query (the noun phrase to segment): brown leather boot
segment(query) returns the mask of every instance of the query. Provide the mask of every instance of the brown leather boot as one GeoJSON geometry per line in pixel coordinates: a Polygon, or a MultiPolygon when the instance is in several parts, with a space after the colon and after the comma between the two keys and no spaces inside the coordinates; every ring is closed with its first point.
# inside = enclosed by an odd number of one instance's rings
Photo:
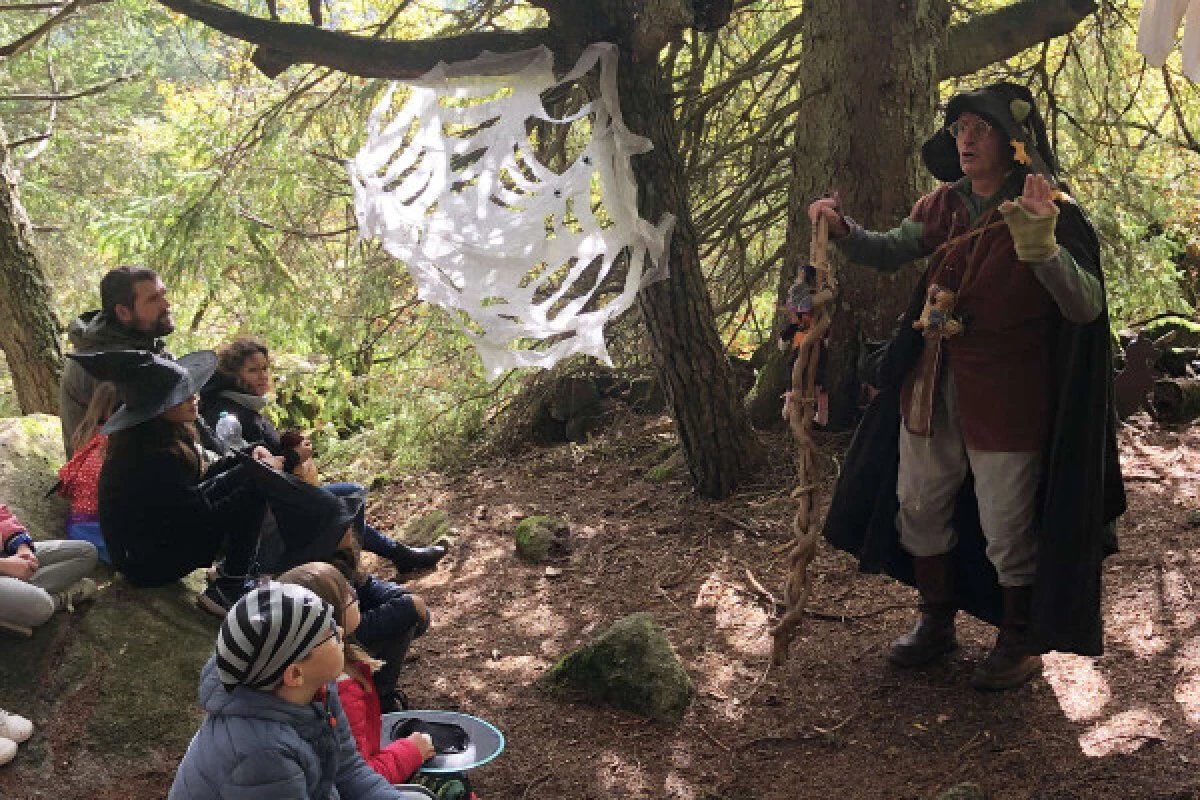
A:
{"type": "Polygon", "coordinates": [[[974,688],[982,690],[1006,690],[1022,685],[1041,672],[1042,662],[1041,656],[1030,653],[1027,644],[1027,635],[1032,597],[1032,586],[1018,587],[1002,587],[1004,602],[1003,618],[993,649],[977,667],[971,682],[974,688]]]}
{"type": "Polygon", "coordinates": [[[893,642],[888,655],[889,662],[898,667],[911,668],[928,664],[957,647],[954,624],[957,609],[954,603],[951,588],[950,554],[937,556],[914,558],[914,570],[917,587],[921,597],[919,618],[914,628],[908,633],[893,642]]]}

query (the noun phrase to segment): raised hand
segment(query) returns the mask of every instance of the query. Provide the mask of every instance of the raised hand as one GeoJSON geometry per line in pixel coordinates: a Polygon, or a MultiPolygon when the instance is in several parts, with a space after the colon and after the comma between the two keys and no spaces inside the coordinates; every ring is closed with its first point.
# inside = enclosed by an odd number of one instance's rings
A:
{"type": "MultiPolygon", "coordinates": [[[[1055,190],[1047,180],[1041,174],[1031,174],[1026,177],[1022,195],[1019,200],[1021,206],[1028,212],[1036,216],[1050,216],[1056,214],[1057,208],[1054,202],[1055,190]]],[[[1008,201],[1001,206],[1001,211],[1005,212],[1011,209],[1012,202],[1008,201]]]]}

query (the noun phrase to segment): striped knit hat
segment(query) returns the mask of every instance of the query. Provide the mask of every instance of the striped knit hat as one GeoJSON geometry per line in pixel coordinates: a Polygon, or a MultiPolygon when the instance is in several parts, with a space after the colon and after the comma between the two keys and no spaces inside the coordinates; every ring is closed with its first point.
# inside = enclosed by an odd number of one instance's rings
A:
{"type": "Polygon", "coordinates": [[[216,664],[219,677],[228,692],[240,685],[269,692],[279,685],[286,667],[303,659],[334,629],[334,608],[309,590],[295,585],[271,582],[246,594],[229,610],[217,637],[216,664]]]}

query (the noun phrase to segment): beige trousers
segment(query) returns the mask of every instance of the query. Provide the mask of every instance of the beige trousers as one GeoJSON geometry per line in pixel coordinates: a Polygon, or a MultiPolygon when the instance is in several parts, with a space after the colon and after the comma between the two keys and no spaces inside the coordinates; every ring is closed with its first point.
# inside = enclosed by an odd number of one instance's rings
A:
{"type": "Polygon", "coordinates": [[[993,452],[968,449],[962,438],[958,418],[955,389],[950,367],[945,363],[933,409],[933,437],[920,437],[909,433],[902,423],[899,444],[900,459],[897,492],[900,508],[896,520],[902,545],[915,557],[937,556],[953,550],[958,538],[951,524],[956,496],[970,470],[974,476],[981,526],[987,543],[986,554],[998,573],[1000,586],[1025,586],[1033,583],[1036,565],[1037,540],[1034,525],[1037,492],[1042,470],[1042,452],[993,452]]]}

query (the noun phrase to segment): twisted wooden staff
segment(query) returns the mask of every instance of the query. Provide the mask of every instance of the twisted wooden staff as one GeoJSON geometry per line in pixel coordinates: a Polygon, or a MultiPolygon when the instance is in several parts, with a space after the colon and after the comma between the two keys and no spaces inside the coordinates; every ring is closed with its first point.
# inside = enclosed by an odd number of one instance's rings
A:
{"type": "MultiPolygon", "coordinates": [[[[817,402],[816,376],[821,344],[831,325],[837,286],[828,254],[828,222],[822,217],[814,228],[810,249],[810,262],[816,271],[816,286],[812,298],[812,325],[798,347],[791,377],[792,400],[787,415],[789,427],[796,442],[798,454],[798,486],[791,494],[798,504],[793,520],[794,543],[788,555],[789,572],[785,587],[785,614],[770,631],[773,638],[772,659],[774,664],[781,665],[787,660],[790,643],[802,620],[811,589],[808,568],[815,555],[821,524],[813,515],[815,494],[814,475],[815,445],[811,433],[817,402]]],[[[796,281],[803,281],[805,270],[800,269],[796,281]]]]}

